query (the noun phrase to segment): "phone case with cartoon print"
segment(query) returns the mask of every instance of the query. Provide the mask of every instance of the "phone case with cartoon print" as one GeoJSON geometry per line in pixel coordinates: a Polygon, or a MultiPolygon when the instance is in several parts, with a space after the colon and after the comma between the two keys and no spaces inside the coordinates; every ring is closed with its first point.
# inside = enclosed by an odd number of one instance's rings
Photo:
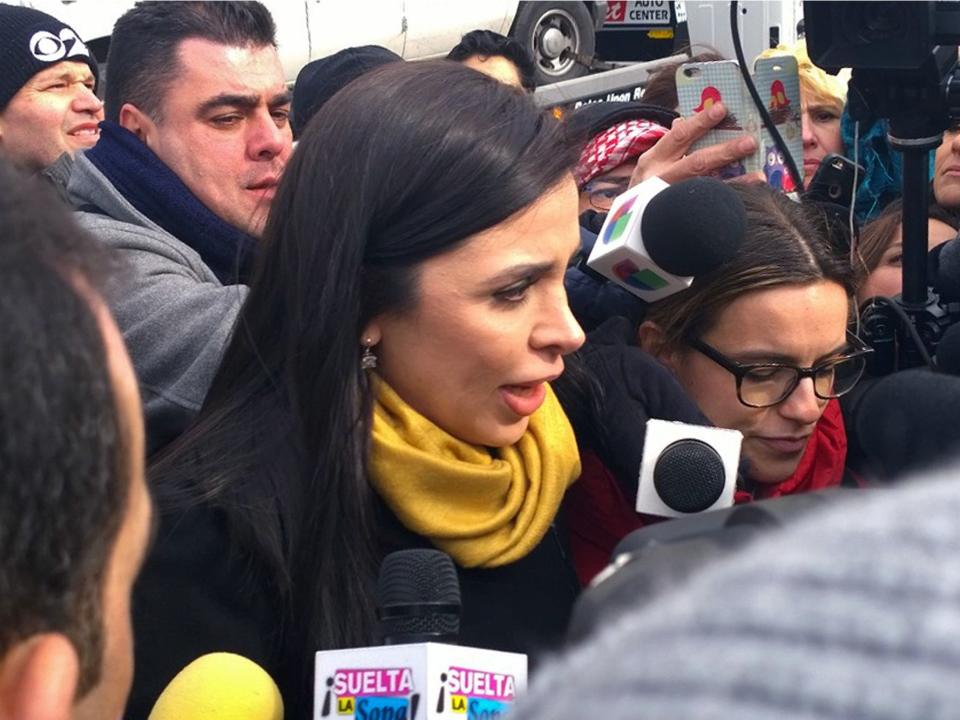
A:
{"type": "MultiPolygon", "coordinates": [[[[762,170],[770,185],[787,193],[795,189],[781,154],[777,149],[754,104],[735,60],[686,64],[677,69],[676,78],[680,113],[687,118],[721,101],[727,109],[727,118],[692,145],[690,151],[722,143],[744,134],[752,134],[757,140],[758,150],[752,155],[718,172],[719,176],[724,179],[762,170]]],[[[799,81],[795,57],[784,56],[757,60],[753,80],[760,96],[795,160],[802,162],[802,145],[800,117],[799,81]]]]}

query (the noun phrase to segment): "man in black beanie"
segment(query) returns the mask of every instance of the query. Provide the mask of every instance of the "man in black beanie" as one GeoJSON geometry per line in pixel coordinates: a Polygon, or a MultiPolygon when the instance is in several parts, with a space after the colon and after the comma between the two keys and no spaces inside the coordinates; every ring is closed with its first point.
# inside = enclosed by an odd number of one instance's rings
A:
{"type": "Polygon", "coordinates": [[[92,147],[99,138],[99,122],[103,120],[103,104],[94,93],[98,77],[97,63],[90,51],[72,28],[50,15],[31,8],[0,4],[0,153],[17,167],[32,172],[38,172],[54,163],[62,154],[92,147]]]}

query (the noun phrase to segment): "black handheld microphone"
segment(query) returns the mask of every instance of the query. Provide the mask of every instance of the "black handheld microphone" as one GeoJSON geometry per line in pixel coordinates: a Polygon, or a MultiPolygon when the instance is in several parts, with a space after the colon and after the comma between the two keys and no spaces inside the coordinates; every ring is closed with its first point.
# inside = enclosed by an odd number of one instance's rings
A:
{"type": "Polygon", "coordinates": [[[929,252],[927,256],[928,279],[930,285],[937,294],[942,302],[954,302],[960,300],[960,244],[957,237],[938,246],[929,252]]]}
{"type": "Polygon", "coordinates": [[[725,482],[725,472],[722,458],[712,446],[700,440],[685,439],[676,441],[666,448],[657,459],[653,471],[654,485],[659,495],[668,506],[680,512],[687,513],[701,512],[709,508],[721,497],[725,482]]]}
{"type": "Polygon", "coordinates": [[[647,205],[641,221],[641,232],[645,246],[652,260],[665,271],[677,276],[697,276],[712,270],[735,257],[746,232],[747,221],[744,206],[737,193],[724,182],[712,177],[697,177],[669,186],[654,196],[647,205]]]}
{"type": "Polygon", "coordinates": [[[639,474],[636,512],[664,517],[682,517],[732,505],[740,456],[742,436],[739,431],[650,418],[647,422],[639,474]]]}
{"type": "Polygon", "coordinates": [[[527,655],[453,645],[459,633],[461,599],[457,571],[450,557],[439,550],[423,548],[397,551],[384,558],[378,580],[377,599],[383,646],[321,651],[316,654],[314,719],[318,720],[378,718],[417,720],[427,717],[500,717],[506,714],[518,694],[526,687],[527,655]]]}
{"type": "Polygon", "coordinates": [[[457,643],[461,608],[460,588],[455,566],[448,554],[432,549],[411,549],[393,552],[384,559],[379,575],[376,598],[382,640],[385,645],[424,642],[457,643]]]}

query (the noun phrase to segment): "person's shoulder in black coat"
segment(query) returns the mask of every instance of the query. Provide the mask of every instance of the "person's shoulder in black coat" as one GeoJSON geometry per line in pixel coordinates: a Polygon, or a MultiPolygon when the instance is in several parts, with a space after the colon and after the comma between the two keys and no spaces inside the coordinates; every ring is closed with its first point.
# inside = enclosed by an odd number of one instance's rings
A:
{"type": "Polygon", "coordinates": [[[596,453],[621,484],[628,497],[635,497],[647,421],[654,418],[704,425],[712,425],[685,392],[672,373],[655,358],[636,345],[636,324],[625,317],[611,317],[587,336],[586,343],[570,361],[572,373],[582,376],[573,392],[557,391],[573,426],[581,449],[589,449],[596,453]]]}
{"type": "Polygon", "coordinates": [[[135,641],[135,673],[125,720],[145,720],[158,696],[178,672],[199,656],[213,652],[233,652],[254,661],[263,668],[283,687],[278,658],[280,646],[280,614],[275,595],[266,586],[260,574],[253,571],[248,558],[231,540],[223,512],[205,502],[188,509],[163,513],[155,541],[135,586],[132,609],[135,641]]]}

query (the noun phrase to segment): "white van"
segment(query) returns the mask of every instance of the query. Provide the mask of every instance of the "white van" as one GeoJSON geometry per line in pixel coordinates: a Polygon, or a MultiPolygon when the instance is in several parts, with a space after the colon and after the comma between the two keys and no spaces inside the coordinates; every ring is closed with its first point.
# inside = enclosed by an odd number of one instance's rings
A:
{"type": "MultiPolygon", "coordinates": [[[[574,56],[590,58],[595,50],[595,33],[603,22],[606,3],[575,0],[535,0],[527,2],[512,0],[262,0],[272,13],[277,26],[279,51],[287,80],[293,82],[302,66],[314,59],[326,56],[346,47],[371,44],[381,45],[410,60],[445,56],[465,32],[476,29],[487,29],[516,38],[532,53],[537,65],[537,84],[545,84],[582,75],[588,71],[574,56]]],[[[101,63],[105,61],[113,26],[117,18],[136,3],[131,0],[22,0],[20,4],[37,8],[70,24],[85,41],[101,63]]]]}

